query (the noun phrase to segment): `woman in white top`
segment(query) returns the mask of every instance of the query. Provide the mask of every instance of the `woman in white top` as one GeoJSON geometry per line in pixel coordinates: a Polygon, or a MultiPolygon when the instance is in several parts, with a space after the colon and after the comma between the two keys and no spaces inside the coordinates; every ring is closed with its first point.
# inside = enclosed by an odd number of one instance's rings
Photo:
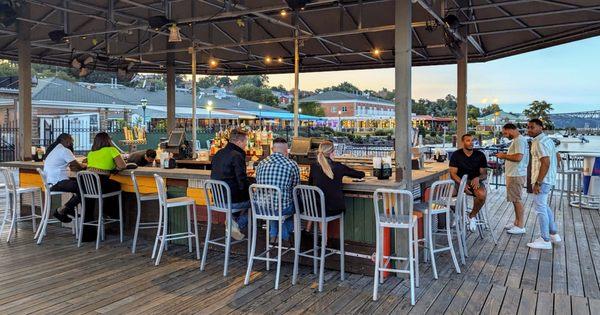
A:
{"type": "Polygon", "coordinates": [[[44,171],[47,178],[48,184],[52,185],[51,190],[54,191],[74,193],[66,204],[54,210],[53,216],[62,222],[68,223],[72,220],[67,215],[75,216],[74,208],[81,202],[77,182],[75,178],[69,178],[68,173],[69,169],[75,171],[85,169],[85,164],[80,164],[75,158],[73,151],[73,140],[72,136],[66,133],[62,133],[58,137],[55,142],[49,146],[43,158],[44,162],[44,171]]]}

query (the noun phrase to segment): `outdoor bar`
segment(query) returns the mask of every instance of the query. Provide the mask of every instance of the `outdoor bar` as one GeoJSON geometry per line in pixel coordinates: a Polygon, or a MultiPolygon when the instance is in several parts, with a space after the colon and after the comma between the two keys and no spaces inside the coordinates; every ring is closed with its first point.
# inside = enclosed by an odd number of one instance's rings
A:
{"type": "MultiPolygon", "coordinates": [[[[484,212],[491,213],[470,234],[460,230],[466,216],[445,224],[450,254],[434,254],[433,242],[423,246],[439,261],[419,261],[419,240],[427,230],[423,217],[441,209],[434,205],[422,212],[409,205],[433,200],[428,191],[434,182],[450,178],[446,158],[426,160],[412,128],[412,66],[457,64],[457,96],[456,119],[458,137],[467,133],[467,82],[469,62],[482,62],[600,35],[600,0],[576,1],[315,0],[311,1],[148,0],[102,1],[21,0],[2,6],[15,18],[0,21],[0,57],[18,62],[19,96],[15,102],[18,133],[16,161],[0,161],[5,184],[7,206],[19,193],[44,192],[45,186],[38,172],[45,164],[34,160],[31,71],[32,62],[71,67],[76,57],[93,57],[95,70],[114,72],[166,73],[166,125],[170,135],[187,133],[177,125],[176,74],[191,74],[191,142],[167,140],[157,167],[140,166],[111,173],[109,178],[121,184],[124,240],[115,241],[115,229],[98,228],[98,240],[111,246],[71,250],[64,237],[38,230],[36,236],[52,240],[52,246],[12,248],[34,240],[17,225],[16,243],[0,246],[9,267],[0,267],[0,278],[11,284],[0,289],[0,312],[134,312],[193,313],[214,312],[265,313],[269,312],[346,313],[505,312],[600,313],[600,288],[594,268],[579,267],[579,263],[598,263],[598,237],[593,233],[578,259],[578,246],[600,217],[585,213],[568,202],[570,211],[556,215],[573,221],[558,226],[569,245],[550,253],[528,252],[525,237],[494,236],[511,217],[502,195],[489,190],[484,212]],[[196,231],[195,254],[188,254],[184,234],[192,253],[192,229],[207,224],[207,200],[203,186],[211,176],[211,160],[216,152],[201,152],[197,141],[198,113],[211,115],[212,107],[197,104],[197,74],[237,75],[294,73],[292,136],[288,154],[299,165],[302,184],[306,184],[315,144],[322,139],[300,138],[300,72],[365,69],[394,67],[394,141],[385,163],[372,157],[340,156],[336,159],[366,173],[364,181],[343,178],[343,194],[346,207],[343,236],[331,222],[331,237],[346,247],[348,277],[335,259],[328,261],[325,273],[302,268],[297,284],[298,265],[285,267],[280,281],[278,261],[277,276],[261,263],[245,271],[256,257],[246,257],[246,245],[237,247],[229,269],[233,275],[221,277],[222,252],[209,257],[211,267],[201,272],[197,261],[203,248],[210,247],[196,231]],[[155,221],[168,212],[168,233],[176,236],[172,242],[152,230],[139,234],[146,244],[143,254],[128,254],[139,201],[136,188],[141,195],[160,194],[157,200],[141,203],[142,221],[155,221]],[[36,286],[37,265],[12,275],[11,270],[36,259],[36,250],[64,263],[49,262],[40,268],[59,270],[36,286]],[[402,219],[394,216],[376,221],[380,202],[385,214],[410,207],[409,225],[403,226],[402,219]],[[390,264],[391,255],[405,255],[407,278],[392,268],[404,267],[402,261],[390,264]],[[169,257],[158,267],[165,243],[176,243],[165,256],[184,256],[181,260],[169,257]],[[155,239],[160,246],[156,267],[148,260],[155,239]],[[455,235],[462,253],[461,272],[451,239],[455,235]],[[376,249],[377,226],[382,224],[383,244],[376,249]],[[378,197],[377,193],[404,194],[404,198],[378,197]],[[82,266],[90,256],[100,260],[89,266],[82,266]],[[165,183],[167,200],[162,200],[161,177],[165,183]],[[30,292],[44,297],[40,301],[26,295],[30,292]],[[90,268],[91,279],[80,279],[90,268]],[[31,281],[20,288],[20,278],[31,281]]],[[[258,151],[246,152],[247,176],[256,176],[253,164],[267,157],[271,149],[268,144],[258,151]]],[[[49,194],[51,200],[39,200],[40,217],[48,217],[61,201],[49,194]]],[[[591,155],[585,159],[585,170],[571,169],[562,174],[582,174],[597,183],[589,167],[599,159],[591,155]]],[[[30,207],[12,204],[9,243],[17,217],[27,215],[30,207]]],[[[454,214],[467,209],[465,191],[457,188],[460,197],[453,199],[454,214]]],[[[212,220],[223,235],[225,215],[215,215],[212,220]]],[[[585,187],[590,196],[586,205],[596,206],[595,188],[585,187]]],[[[528,230],[535,230],[535,213],[527,217],[528,230]]],[[[38,200],[24,198],[34,212],[38,200]]],[[[443,214],[450,217],[450,193],[443,214]]],[[[316,257],[301,262],[313,266],[317,270],[316,257]]],[[[562,207],[562,190],[556,207],[562,207]]],[[[454,188],[455,182],[445,181],[446,186],[454,188]]],[[[262,112],[257,121],[262,128],[262,112]]]]}

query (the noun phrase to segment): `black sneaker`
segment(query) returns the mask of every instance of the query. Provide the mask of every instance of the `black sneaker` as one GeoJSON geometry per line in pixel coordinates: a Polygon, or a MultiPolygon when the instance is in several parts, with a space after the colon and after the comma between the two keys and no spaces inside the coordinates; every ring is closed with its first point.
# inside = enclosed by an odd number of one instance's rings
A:
{"type": "Polygon", "coordinates": [[[69,223],[73,220],[67,216],[67,215],[59,213],[58,210],[59,209],[55,209],[53,213],[53,216],[61,222],[65,223],[69,223]]]}

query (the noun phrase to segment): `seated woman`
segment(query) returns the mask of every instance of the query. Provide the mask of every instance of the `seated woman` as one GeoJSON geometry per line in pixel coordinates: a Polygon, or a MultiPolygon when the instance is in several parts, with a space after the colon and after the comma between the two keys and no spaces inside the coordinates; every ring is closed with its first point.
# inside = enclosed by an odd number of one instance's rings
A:
{"type": "MultiPolygon", "coordinates": [[[[344,176],[355,178],[364,178],[365,172],[355,170],[341,163],[333,161],[334,151],[334,144],[330,141],[325,141],[320,144],[317,155],[317,162],[311,165],[309,177],[309,184],[316,186],[323,191],[325,199],[326,216],[335,216],[345,211],[345,204],[343,194],[342,180],[344,176]]],[[[308,222],[306,230],[310,231],[312,226],[312,222],[308,222]]]]}
{"type": "Polygon", "coordinates": [[[62,222],[67,223],[73,221],[66,215],[75,216],[75,208],[80,202],[79,191],[76,179],[68,177],[68,170],[77,171],[85,169],[85,165],[78,162],[75,157],[73,151],[73,139],[71,135],[66,133],[61,133],[57,138],[47,149],[43,158],[44,162],[44,170],[48,184],[52,186],[50,191],[66,192],[74,194],[66,204],[54,210],[53,216],[62,222]]]}
{"type": "MultiPolygon", "coordinates": [[[[87,164],[88,170],[97,173],[99,177],[101,185],[102,193],[108,193],[117,191],[121,189],[119,182],[110,179],[111,173],[122,170],[126,168],[126,164],[119,151],[112,145],[112,141],[109,135],[104,132],[100,132],[95,136],[91,151],[87,154],[87,164]]],[[[105,199],[103,207],[104,215],[110,217],[118,216],[117,196],[105,199]]],[[[96,200],[89,198],[86,202],[86,210],[84,222],[92,221],[95,212],[96,200]]],[[[94,241],[96,236],[96,232],[91,226],[85,226],[82,238],[83,241],[94,241]]]]}

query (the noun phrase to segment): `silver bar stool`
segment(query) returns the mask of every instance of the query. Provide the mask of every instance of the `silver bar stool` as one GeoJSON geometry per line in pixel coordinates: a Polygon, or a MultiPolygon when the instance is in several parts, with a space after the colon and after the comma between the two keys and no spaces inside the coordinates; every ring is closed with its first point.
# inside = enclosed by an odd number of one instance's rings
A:
{"type": "MultiPolygon", "coordinates": [[[[477,223],[477,230],[480,238],[484,239],[484,231],[489,231],[490,234],[495,245],[498,245],[497,239],[498,239],[494,231],[491,227],[488,215],[489,209],[487,200],[480,210],[476,217],[477,223]]],[[[485,180],[484,183],[487,195],[491,194],[491,187],[489,183],[489,180],[485,180]]],[[[492,178],[492,174],[493,170],[489,168],[487,171],[488,179],[492,178]]],[[[464,195],[474,199],[474,196],[466,194],[464,195]]],[[[469,212],[468,207],[465,201],[465,207],[467,208],[467,212],[469,212]]],[[[467,232],[466,225],[465,227],[465,233],[467,232]]]]}
{"type": "MultiPolygon", "coordinates": [[[[244,284],[248,286],[254,260],[262,260],[266,262],[266,268],[268,271],[270,262],[277,262],[275,285],[275,290],[279,289],[279,283],[281,264],[281,259],[282,255],[293,249],[288,249],[282,253],[282,226],[284,221],[293,215],[282,215],[282,195],[281,191],[278,187],[270,185],[266,185],[252,184],[249,189],[252,213],[252,245],[244,284]],[[277,258],[270,258],[269,253],[270,248],[269,241],[269,230],[268,226],[269,221],[277,221],[278,225],[278,248],[277,258]],[[257,220],[266,220],[266,229],[267,235],[265,252],[256,255],[257,227],[257,220]]],[[[294,220],[298,219],[294,216],[294,220]]]]}
{"type": "Polygon", "coordinates": [[[3,232],[5,223],[10,222],[10,226],[9,233],[7,237],[7,242],[9,242],[14,232],[16,234],[16,226],[17,222],[22,222],[27,220],[31,220],[33,229],[33,232],[36,232],[36,218],[42,218],[42,215],[36,214],[35,209],[36,193],[39,197],[38,201],[41,209],[42,205],[42,192],[40,187],[21,187],[17,185],[12,170],[8,168],[3,167],[0,168],[0,172],[3,176],[5,180],[4,190],[5,188],[6,205],[7,207],[0,228],[0,234],[3,232]],[[31,194],[31,215],[25,216],[21,216],[21,207],[22,195],[31,194]],[[10,220],[8,217],[10,212],[10,220]]]}
{"type": "Polygon", "coordinates": [[[250,257],[250,249],[251,245],[250,238],[251,225],[250,220],[248,226],[248,236],[245,240],[231,241],[231,227],[233,218],[233,214],[243,211],[245,209],[231,209],[231,193],[229,185],[226,182],[217,180],[206,180],[203,185],[205,196],[207,211],[207,228],[201,263],[201,272],[205,269],[206,260],[209,244],[225,247],[225,258],[223,276],[227,276],[230,251],[230,246],[236,244],[247,241],[247,245],[248,257],[250,257]],[[212,226],[212,211],[226,214],[226,235],[222,237],[211,239],[210,237],[212,226]]]}
{"type": "Polygon", "coordinates": [[[340,254],[340,266],[341,280],[344,281],[344,259],[345,255],[344,246],[344,213],[333,216],[326,216],[325,201],[324,194],[320,188],[314,186],[302,185],[297,185],[293,191],[293,197],[296,213],[296,217],[294,230],[295,238],[295,254],[292,284],[296,283],[297,276],[298,272],[299,256],[301,256],[313,259],[313,265],[314,273],[317,274],[317,259],[319,262],[319,292],[322,292],[324,271],[325,258],[331,255],[340,254]],[[313,248],[304,252],[300,252],[300,245],[301,235],[300,226],[302,220],[315,223],[313,230],[313,248]],[[327,249],[327,231],[328,223],[337,220],[338,220],[340,231],[340,250],[327,249]],[[319,254],[317,243],[317,222],[321,227],[321,245],[319,254]]]}
{"type": "Polygon", "coordinates": [[[468,175],[464,174],[462,178],[458,189],[456,198],[453,198],[455,209],[453,213],[452,212],[453,221],[450,228],[455,228],[453,232],[457,237],[459,248],[459,252],[461,256],[461,264],[465,266],[465,257],[468,257],[468,251],[466,239],[467,222],[466,201],[466,196],[465,189],[468,182],[468,175]]]}
{"type": "MultiPolygon", "coordinates": [[[[51,198],[56,195],[60,196],[66,192],[55,191],[51,191],[52,184],[48,184],[46,174],[41,168],[36,168],[37,172],[39,173],[42,180],[43,185],[44,197],[44,202],[42,208],[42,218],[34,239],[37,239],[37,243],[39,246],[42,242],[44,236],[46,236],[47,224],[61,224],[62,222],[56,219],[50,219],[51,207],[51,198]]],[[[72,222],[72,230],[77,240],[78,239],[79,223],[79,218],[78,211],[76,208],[75,213],[74,222],[72,222]]]]}
{"type": "MultiPolygon", "coordinates": [[[[423,211],[425,231],[424,238],[417,241],[424,242],[424,248],[431,258],[431,262],[434,278],[438,279],[437,267],[435,261],[435,254],[444,251],[450,251],[452,257],[456,272],[461,273],[455,252],[452,240],[451,229],[447,228],[439,234],[445,234],[449,245],[437,248],[434,238],[438,233],[433,232],[434,227],[433,222],[438,215],[445,215],[447,225],[451,220],[450,207],[452,199],[452,194],[454,187],[454,181],[450,180],[435,181],[432,186],[428,205],[427,209],[423,211]]],[[[427,261],[427,255],[425,255],[424,260],[427,261]]]]}
{"type": "Polygon", "coordinates": [[[383,272],[387,272],[404,273],[409,274],[410,284],[411,305],[415,305],[415,286],[419,287],[418,231],[417,216],[413,214],[413,194],[409,191],[403,190],[379,189],[375,191],[373,195],[376,229],[376,246],[373,297],[374,301],[378,299],[378,284],[383,281],[383,272]],[[396,256],[385,256],[383,253],[383,232],[384,228],[406,230],[408,233],[407,245],[408,249],[408,257],[396,256]],[[405,269],[385,267],[392,261],[407,262],[409,266],[405,269]]]}
{"type": "Polygon", "coordinates": [[[188,239],[189,252],[192,252],[192,239],[195,239],[196,252],[196,256],[199,261],[200,255],[198,232],[197,225],[197,214],[194,199],[189,197],[167,198],[166,187],[163,178],[155,173],[154,175],[155,181],[157,186],[160,209],[157,233],[151,258],[156,257],[155,265],[157,266],[160,262],[161,257],[167,242],[173,240],[184,239],[188,239]],[[170,208],[186,206],[187,228],[186,232],[173,233],[169,234],[168,231],[168,218],[169,210],[170,208]],[[193,224],[191,221],[190,214],[190,210],[192,210],[193,216],[193,224]],[[160,242],[158,253],[156,253],[157,247],[160,242]],[[192,232],[192,223],[194,226],[194,232],[192,232]]]}
{"type": "Polygon", "coordinates": [[[139,187],[135,173],[135,171],[131,171],[131,178],[133,185],[136,198],[137,212],[136,223],[132,245],[132,254],[135,253],[139,231],[141,229],[151,229],[158,228],[158,222],[140,222],[141,218],[141,208],[142,202],[153,201],[158,201],[159,198],[158,193],[152,193],[146,194],[140,193],[139,187]]]}
{"type": "Polygon", "coordinates": [[[83,233],[83,227],[86,225],[97,227],[96,249],[98,249],[100,241],[104,239],[104,225],[119,222],[120,238],[120,242],[123,243],[122,200],[122,190],[103,194],[99,175],[93,172],[87,171],[81,171],[77,173],[77,180],[80,192],[81,200],[81,215],[78,239],[78,247],[82,246],[81,245],[83,233]],[[103,208],[105,198],[113,197],[118,195],[119,215],[119,219],[105,219],[103,216],[104,209],[103,208]],[[84,222],[86,209],[86,199],[98,199],[98,219],[88,222],[84,222]]]}

